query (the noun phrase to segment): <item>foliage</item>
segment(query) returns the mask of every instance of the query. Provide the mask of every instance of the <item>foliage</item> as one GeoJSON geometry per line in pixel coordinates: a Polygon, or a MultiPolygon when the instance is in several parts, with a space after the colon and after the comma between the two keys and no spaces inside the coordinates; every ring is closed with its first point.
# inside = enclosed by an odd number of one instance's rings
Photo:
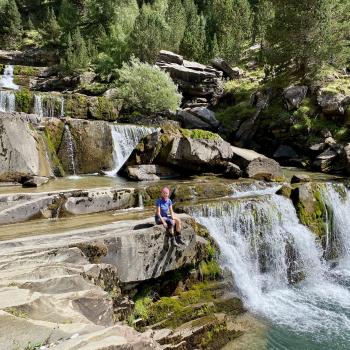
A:
{"type": "Polygon", "coordinates": [[[8,0],[0,9],[0,24],[1,22],[0,31],[0,43],[6,47],[13,48],[17,48],[17,42],[20,38],[22,34],[22,20],[15,0],[8,0]]]}
{"type": "Polygon", "coordinates": [[[344,28],[349,13],[344,9],[349,7],[346,1],[340,0],[335,1],[315,0],[309,1],[287,0],[273,0],[272,2],[275,14],[272,25],[268,27],[266,38],[267,43],[264,53],[269,64],[277,74],[287,71],[293,71],[299,76],[305,79],[311,77],[322,68],[323,64],[330,62],[343,61],[343,57],[344,53],[342,49],[346,47],[344,33],[339,27],[344,28]]]}
{"type": "Polygon", "coordinates": [[[143,110],[150,113],[167,110],[175,110],[178,108],[181,101],[181,96],[178,92],[176,86],[171,79],[169,75],[158,68],[142,62],[136,58],[132,58],[129,64],[124,63],[122,68],[118,70],[119,76],[117,90],[118,88],[118,96],[124,100],[124,108],[130,110],[143,110]]]}

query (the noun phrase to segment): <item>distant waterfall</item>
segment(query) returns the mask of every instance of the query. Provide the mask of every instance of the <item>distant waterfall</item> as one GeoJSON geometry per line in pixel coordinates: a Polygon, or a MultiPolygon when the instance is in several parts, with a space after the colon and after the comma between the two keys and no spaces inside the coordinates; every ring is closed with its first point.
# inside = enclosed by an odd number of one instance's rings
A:
{"type": "Polygon", "coordinates": [[[14,83],[14,67],[11,65],[6,65],[4,71],[4,72],[0,79],[0,88],[15,90],[19,89],[19,86],[14,83]]]}
{"type": "Polygon", "coordinates": [[[52,118],[54,117],[59,118],[64,116],[64,98],[58,96],[54,94],[34,94],[34,113],[41,117],[47,117],[52,118]]]}
{"type": "Polygon", "coordinates": [[[70,171],[72,172],[73,176],[76,176],[75,154],[74,150],[73,139],[70,129],[68,125],[69,124],[65,124],[64,129],[65,129],[65,133],[67,150],[67,155],[70,162],[70,171]]]}
{"type": "Polygon", "coordinates": [[[60,117],[64,117],[65,115],[64,104],[65,100],[64,102],[64,97],[61,97],[60,101],[61,101],[60,116],[60,117]]]}
{"type": "MultiPolygon", "coordinates": [[[[338,349],[348,349],[350,345],[350,270],[348,265],[334,277],[331,266],[322,259],[323,251],[314,234],[299,222],[294,206],[290,200],[282,196],[273,194],[251,198],[241,198],[215,203],[205,204],[189,209],[189,213],[208,229],[220,248],[222,266],[232,272],[237,291],[249,310],[267,320],[268,328],[266,349],[286,349],[290,350],[313,349],[321,350],[338,349]],[[298,282],[290,285],[289,280],[298,282]]],[[[350,245],[350,206],[343,201],[341,206],[338,201],[341,197],[332,198],[334,194],[331,189],[328,199],[335,206],[333,217],[335,233],[345,241],[343,255],[349,257],[347,249],[350,245]],[[335,214],[336,210],[343,214],[335,214]]]]}
{"type": "Polygon", "coordinates": [[[0,112],[15,112],[15,95],[13,92],[9,91],[5,91],[1,90],[0,93],[0,112]]]}
{"type": "Polygon", "coordinates": [[[106,175],[111,176],[115,176],[130,156],[132,152],[141,140],[144,137],[156,131],[156,128],[147,127],[135,125],[127,125],[111,124],[111,130],[113,141],[113,156],[114,166],[111,171],[106,172],[106,175]]]}
{"type": "Polygon", "coordinates": [[[43,108],[42,99],[41,95],[35,95],[34,98],[34,113],[40,117],[41,119],[44,115],[43,108]]]}

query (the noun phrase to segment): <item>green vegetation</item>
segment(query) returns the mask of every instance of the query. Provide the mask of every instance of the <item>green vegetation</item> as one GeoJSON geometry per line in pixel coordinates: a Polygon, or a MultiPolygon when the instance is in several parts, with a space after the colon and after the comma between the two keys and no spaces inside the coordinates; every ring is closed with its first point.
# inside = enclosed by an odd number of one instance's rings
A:
{"type": "Polygon", "coordinates": [[[144,111],[151,113],[158,111],[170,110],[174,111],[179,107],[181,100],[181,96],[178,92],[176,86],[173,82],[168,74],[162,71],[157,67],[152,66],[146,63],[141,63],[137,58],[133,58],[129,64],[124,63],[122,68],[118,70],[119,78],[117,88],[119,97],[124,100],[124,108],[129,109],[144,111]]]}
{"type": "Polygon", "coordinates": [[[188,138],[197,139],[201,139],[214,140],[219,138],[220,136],[217,134],[212,132],[199,129],[180,129],[182,135],[188,138]]]}

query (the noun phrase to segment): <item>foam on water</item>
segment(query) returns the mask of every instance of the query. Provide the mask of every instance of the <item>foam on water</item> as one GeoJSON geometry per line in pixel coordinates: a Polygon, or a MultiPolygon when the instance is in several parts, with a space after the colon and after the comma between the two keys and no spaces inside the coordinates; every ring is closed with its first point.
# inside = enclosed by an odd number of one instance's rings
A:
{"type": "Polygon", "coordinates": [[[132,152],[140,141],[144,137],[156,131],[156,128],[147,127],[135,125],[131,125],[111,124],[111,130],[113,141],[113,157],[114,165],[112,170],[105,173],[108,176],[116,176],[118,172],[130,156],[132,152]]]}
{"type": "Polygon", "coordinates": [[[267,349],[350,349],[350,297],[349,284],[350,270],[346,262],[349,260],[350,234],[350,203],[348,193],[346,199],[330,185],[324,190],[333,206],[333,234],[344,246],[340,254],[342,263],[335,271],[322,259],[323,251],[312,232],[300,223],[293,205],[289,199],[273,194],[251,199],[241,199],[234,201],[215,204],[208,204],[191,209],[191,214],[207,227],[219,246],[221,253],[221,264],[232,272],[237,290],[248,309],[268,322],[271,326],[271,331],[268,337],[267,349]],[[289,284],[290,279],[298,279],[298,275],[303,277],[299,283],[289,284]]]}

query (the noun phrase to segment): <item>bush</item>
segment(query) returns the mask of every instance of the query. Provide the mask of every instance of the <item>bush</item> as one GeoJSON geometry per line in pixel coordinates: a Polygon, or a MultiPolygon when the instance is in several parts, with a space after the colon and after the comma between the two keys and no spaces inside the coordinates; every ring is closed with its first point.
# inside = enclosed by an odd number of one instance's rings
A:
{"type": "Polygon", "coordinates": [[[153,66],[146,63],[141,63],[137,58],[132,58],[130,63],[124,63],[121,69],[118,70],[119,78],[117,87],[118,91],[118,97],[124,100],[123,108],[129,110],[138,110],[153,113],[159,111],[171,110],[172,111],[176,110],[180,104],[182,96],[178,92],[177,87],[166,72],[161,71],[158,67],[153,66]]]}

